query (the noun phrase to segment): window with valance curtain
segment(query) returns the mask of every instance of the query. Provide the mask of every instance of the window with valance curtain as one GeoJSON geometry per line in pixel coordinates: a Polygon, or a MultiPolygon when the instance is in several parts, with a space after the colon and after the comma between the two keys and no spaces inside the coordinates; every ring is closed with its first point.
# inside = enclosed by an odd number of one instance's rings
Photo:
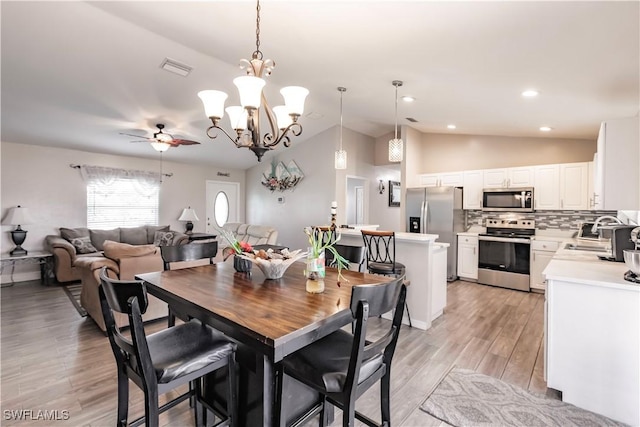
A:
{"type": "Polygon", "coordinates": [[[94,229],[113,229],[119,227],[133,227],[147,224],[152,225],[158,225],[160,177],[159,173],[94,166],[82,165],[80,169],[87,186],[87,227],[94,229]]]}

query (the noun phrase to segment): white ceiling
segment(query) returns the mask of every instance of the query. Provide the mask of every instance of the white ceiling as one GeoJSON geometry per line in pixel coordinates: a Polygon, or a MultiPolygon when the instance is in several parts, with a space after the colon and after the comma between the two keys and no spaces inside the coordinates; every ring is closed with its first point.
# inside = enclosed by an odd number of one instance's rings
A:
{"type": "MultiPolygon", "coordinates": [[[[262,0],[261,51],[278,64],[264,89],[272,106],[280,102],[279,87],[298,84],[311,90],[304,111],[317,117],[302,117],[303,135],[293,140],[294,145],[339,123],[339,86],[344,86],[344,126],[377,138],[394,130],[394,79],[405,81],[399,93],[417,97],[416,103],[399,105],[400,124],[407,124],[406,116],[419,120],[411,126],[423,132],[446,133],[448,123],[456,123],[458,133],[473,134],[595,139],[601,120],[636,115],[639,109],[640,53],[640,2],[567,2],[286,1],[262,0]],[[522,99],[520,91],[534,87],[542,93],[535,99],[522,99]],[[538,128],[545,124],[555,129],[550,134],[541,134],[538,128]]],[[[230,93],[228,105],[239,103],[232,79],[240,74],[237,64],[255,50],[255,3],[251,1],[167,2],[163,1],[63,2],[5,2],[1,2],[2,68],[2,141],[63,147],[88,151],[151,158],[159,156],[147,143],[133,143],[119,132],[150,135],[155,123],[166,123],[168,132],[203,144],[173,148],[165,154],[165,159],[245,169],[257,163],[252,152],[237,148],[223,136],[211,141],[204,133],[208,124],[197,91],[216,88],[230,93]],[[158,68],[165,56],[194,67],[186,79],[158,68]]]]}

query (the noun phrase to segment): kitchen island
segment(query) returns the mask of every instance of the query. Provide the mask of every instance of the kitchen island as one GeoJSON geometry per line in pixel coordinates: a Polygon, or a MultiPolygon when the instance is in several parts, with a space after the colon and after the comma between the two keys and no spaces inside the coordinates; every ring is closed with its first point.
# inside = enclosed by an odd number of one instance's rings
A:
{"type": "Polygon", "coordinates": [[[546,312],[545,324],[546,374],[547,386],[561,391],[563,401],[631,425],[640,425],[640,285],[625,281],[622,276],[628,269],[624,263],[601,261],[596,254],[577,250],[569,250],[563,245],[555,254],[543,273],[547,281],[545,308],[546,312]]]}
{"type": "MultiPolygon", "coordinates": [[[[396,261],[403,263],[406,267],[406,276],[410,283],[407,289],[407,303],[411,316],[412,326],[424,330],[429,329],[433,320],[442,315],[446,303],[447,277],[447,251],[450,244],[437,242],[438,235],[396,232],[396,261]]],[[[364,246],[361,230],[345,229],[340,229],[341,237],[340,244],[359,246],[364,246]]],[[[406,312],[402,323],[409,324],[406,312]]]]}

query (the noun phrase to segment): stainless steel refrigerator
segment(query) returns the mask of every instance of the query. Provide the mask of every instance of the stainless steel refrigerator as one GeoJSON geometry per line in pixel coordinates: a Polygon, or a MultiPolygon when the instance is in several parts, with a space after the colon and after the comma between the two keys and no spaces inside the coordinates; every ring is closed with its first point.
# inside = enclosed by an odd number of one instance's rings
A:
{"type": "Polygon", "coordinates": [[[464,213],[462,207],[462,188],[454,187],[429,187],[425,188],[411,188],[407,189],[406,199],[407,231],[416,233],[435,234],[439,235],[437,241],[449,243],[447,255],[447,280],[452,281],[457,279],[457,233],[464,231],[464,213]]]}

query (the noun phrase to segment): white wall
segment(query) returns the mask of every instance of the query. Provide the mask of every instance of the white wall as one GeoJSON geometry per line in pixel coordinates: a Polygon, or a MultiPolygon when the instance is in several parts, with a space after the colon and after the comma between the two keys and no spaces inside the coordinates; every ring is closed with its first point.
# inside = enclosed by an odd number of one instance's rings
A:
{"type": "MultiPolygon", "coordinates": [[[[334,170],[334,154],[339,136],[339,127],[335,126],[304,142],[286,149],[279,148],[277,160],[286,164],[293,159],[305,174],[305,178],[292,190],[271,193],[260,183],[263,171],[268,168],[268,164],[260,164],[247,171],[247,222],[273,226],[279,230],[278,242],[293,249],[305,248],[309,245],[303,230],[305,226],[316,225],[328,225],[330,221],[330,207],[333,200],[338,202],[337,225],[346,223],[346,186],[347,176],[356,176],[369,180],[371,186],[377,183],[374,167],[374,139],[349,129],[343,129],[343,146],[348,154],[348,165],[347,170],[334,170]],[[284,197],[284,204],[277,203],[278,197],[284,197]]],[[[373,198],[378,195],[370,188],[365,188],[365,198],[373,198]]],[[[364,218],[370,217],[372,211],[370,203],[364,208],[370,212],[364,218]]]]}
{"type": "MultiPolygon", "coordinates": [[[[23,227],[28,233],[23,247],[29,251],[43,250],[44,246],[44,237],[49,234],[58,234],[58,227],[77,227],[86,226],[86,188],[79,171],[68,166],[72,163],[151,171],[159,171],[160,163],[156,160],[100,154],[80,151],[3,142],[0,147],[1,161],[1,196],[0,203],[2,218],[6,215],[7,209],[19,205],[29,208],[35,222],[23,227]]],[[[245,172],[241,170],[222,170],[218,168],[191,165],[169,161],[171,154],[168,150],[163,163],[163,171],[174,175],[163,179],[160,196],[159,225],[169,224],[172,229],[184,231],[184,223],[177,220],[184,207],[190,206],[196,210],[200,220],[194,223],[194,232],[204,232],[206,217],[206,180],[231,181],[240,183],[241,195],[245,186],[245,172]],[[229,177],[216,176],[218,172],[229,172],[229,177]]],[[[0,249],[3,254],[14,248],[8,232],[13,226],[2,226],[0,249]]],[[[241,198],[241,213],[245,210],[244,200],[241,198]]]]}

